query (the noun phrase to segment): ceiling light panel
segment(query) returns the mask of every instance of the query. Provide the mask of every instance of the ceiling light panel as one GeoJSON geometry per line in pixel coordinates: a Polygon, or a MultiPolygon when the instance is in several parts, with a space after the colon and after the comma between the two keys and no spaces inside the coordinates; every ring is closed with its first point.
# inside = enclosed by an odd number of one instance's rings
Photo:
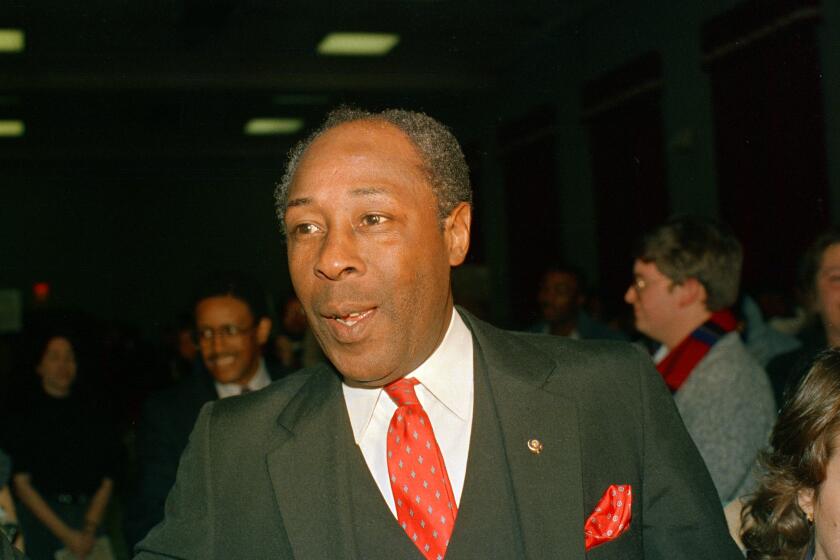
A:
{"type": "Polygon", "coordinates": [[[19,120],[0,120],[0,137],[19,137],[24,135],[25,129],[25,125],[23,121],[19,120]]]}
{"type": "Polygon", "coordinates": [[[25,39],[24,32],[19,29],[12,29],[4,28],[0,30],[0,52],[4,52],[8,53],[13,52],[22,52],[25,47],[25,39]]]}
{"type": "Polygon", "coordinates": [[[303,128],[304,123],[303,119],[297,118],[255,118],[250,120],[245,124],[244,131],[246,135],[274,135],[293,134],[299,131],[303,128]]]}
{"type": "Polygon", "coordinates": [[[392,50],[399,42],[399,35],[386,33],[364,33],[334,32],[325,36],[317,47],[317,52],[322,55],[343,56],[383,56],[392,50]]]}

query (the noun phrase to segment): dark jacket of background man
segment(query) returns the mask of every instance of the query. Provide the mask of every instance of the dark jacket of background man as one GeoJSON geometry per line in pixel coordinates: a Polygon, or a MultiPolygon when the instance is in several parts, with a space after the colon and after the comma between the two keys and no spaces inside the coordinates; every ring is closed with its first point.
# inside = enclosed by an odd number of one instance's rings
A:
{"type": "Polygon", "coordinates": [[[172,386],[149,398],[144,404],[137,439],[138,462],[140,471],[136,494],[131,501],[126,522],[126,536],[130,546],[142,539],[152,527],[163,519],[165,500],[175,481],[179,460],[186,446],[200,409],[205,403],[219,399],[218,382],[234,388],[247,386],[264,367],[271,381],[285,374],[281,367],[267,365],[261,351],[271,327],[264,301],[262,289],[252,278],[238,274],[225,272],[212,275],[199,287],[195,308],[196,330],[201,361],[196,363],[192,373],[172,386]]]}

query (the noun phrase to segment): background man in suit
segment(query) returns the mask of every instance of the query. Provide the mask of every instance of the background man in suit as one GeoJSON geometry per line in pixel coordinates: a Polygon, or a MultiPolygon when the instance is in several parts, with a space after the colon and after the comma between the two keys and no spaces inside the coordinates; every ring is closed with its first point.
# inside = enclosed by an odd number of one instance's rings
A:
{"type": "Polygon", "coordinates": [[[197,289],[194,299],[195,337],[202,361],[195,363],[192,373],[170,387],[149,398],[144,405],[137,443],[140,477],[136,496],[131,502],[126,528],[128,540],[133,544],[145,536],[148,530],[163,519],[165,499],[175,480],[178,463],[201,407],[207,402],[264,388],[283,373],[267,366],[261,352],[271,330],[265,295],[261,286],[253,278],[234,272],[220,272],[207,277],[197,289]]]}
{"type": "Polygon", "coordinates": [[[469,174],[458,143],[446,128],[424,114],[395,110],[375,114],[341,108],[293,153],[277,194],[278,213],[286,233],[291,277],[310,324],[330,363],[308,368],[254,395],[209,404],[202,409],[167,504],[166,520],[138,545],[138,558],[448,558],[577,558],[738,559],[741,555],[729,537],[711,481],[663,385],[644,355],[622,343],[574,341],[559,337],[500,331],[453,307],[449,272],[467,256],[471,216],[469,174]],[[600,501],[618,520],[612,529],[586,525],[600,501]],[[600,545],[586,552],[585,524],[600,545]]]}

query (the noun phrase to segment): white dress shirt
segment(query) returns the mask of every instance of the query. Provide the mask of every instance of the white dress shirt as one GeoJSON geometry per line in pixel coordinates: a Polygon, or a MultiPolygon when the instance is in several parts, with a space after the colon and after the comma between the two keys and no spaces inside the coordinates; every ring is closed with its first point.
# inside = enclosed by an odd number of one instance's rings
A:
{"type": "MultiPolygon", "coordinates": [[[[260,358],[258,368],[255,374],[244,387],[246,387],[251,391],[256,391],[264,388],[271,383],[271,379],[266,368],[264,360],[260,358]]],[[[215,382],[215,386],[220,399],[242,394],[243,386],[237,383],[224,383],[215,382]]]]}
{"type": "Polygon", "coordinates": [[[655,365],[657,365],[665,359],[670,352],[670,349],[663,344],[659,346],[659,347],[653,355],[652,359],[655,365]]]}
{"type": "MultiPolygon", "coordinates": [[[[434,433],[443,457],[456,503],[460,504],[466,470],[473,415],[473,345],[471,333],[457,312],[453,309],[449,327],[441,343],[428,359],[406,377],[418,379],[419,383],[415,388],[417,397],[430,419],[434,433]]],[[[356,443],[362,452],[368,467],[382,495],[396,518],[396,508],[390,483],[387,462],[387,430],[397,406],[382,388],[358,388],[342,384],[343,392],[356,443]]]]}

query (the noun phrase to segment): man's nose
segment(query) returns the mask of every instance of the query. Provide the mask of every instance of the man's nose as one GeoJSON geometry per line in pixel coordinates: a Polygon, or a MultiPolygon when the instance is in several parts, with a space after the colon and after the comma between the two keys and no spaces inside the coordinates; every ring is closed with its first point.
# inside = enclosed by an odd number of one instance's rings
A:
{"type": "Polygon", "coordinates": [[[339,280],[355,274],[363,274],[365,270],[365,264],[360,254],[357,235],[352,227],[344,228],[331,228],[323,238],[315,268],[316,275],[329,280],[339,280]]]}
{"type": "Polygon", "coordinates": [[[212,348],[214,353],[218,353],[223,350],[226,346],[226,341],[227,337],[223,333],[216,331],[213,332],[213,337],[211,341],[212,348]]]}
{"type": "Polygon", "coordinates": [[[625,302],[629,304],[633,304],[637,297],[636,289],[631,284],[625,293],[624,298],[625,302]]]}

